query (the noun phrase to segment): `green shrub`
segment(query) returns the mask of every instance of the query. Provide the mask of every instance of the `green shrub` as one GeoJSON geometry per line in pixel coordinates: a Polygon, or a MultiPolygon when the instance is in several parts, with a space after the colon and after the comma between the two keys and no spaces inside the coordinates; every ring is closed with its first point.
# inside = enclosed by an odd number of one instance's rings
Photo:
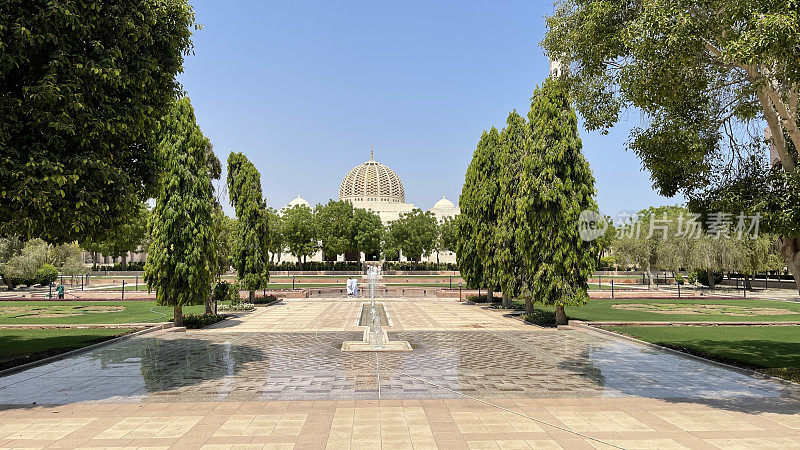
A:
{"type": "Polygon", "coordinates": [[[264,297],[256,297],[253,302],[254,304],[259,305],[268,304],[278,300],[278,298],[274,295],[271,294],[264,297]]]}
{"type": "Polygon", "coordinates": [[[188,329],[198,329],[203,328],[207,326],[224,320],[226,316],[213,314],[206,314],[196,315],[190,314],[184,316],[183,320],[184,322],[184,326],[188,329]]]}
{"type": "Polygon", "coordinates": [[[46,264],[36,271],[35,282],[43,286],[48,286],[56,280],[58,276],[58,269],[52,265],[46,264]]]}
{"type": "Polygon", "coordinates": [[[676,273],[675,276],[675,280],[677,284],[682,285],[686,282],[685,281],[683,275],[680,273],[676,273]]]}
{"type": "Polygon", "coordinates": [[[535,309],[532,314],[526,314],[523,319],[533,324],[544,327],[557,327],[555,312],[541,309],[535,309]]]}
{"type": "Polygon", "coordinates": [[[486,294],[483,294],[479,295],[471,295],[467,296],[467,301],[470,301],[476,303],[486,303],[489,301],[487,296],[486,294]]]}
{"type": "Polygon", "coordinates": [[[233,290],[231,284],[226,281],[219,281],[214,287],[212,291],[212,299],[218,302],[225,301],[229,299],[229,291],[233,290]]]}
{"type": "MultiPolygon", "coordinates": [[[[698,282],[705,286],[709,286],[708,275],[706,270],[700,270],[695,272],[695,277],[698,282]]],[[[723,279],[723,272],[714,272],[715,285],[720,283],[723,279]]]]}
{"type": "Polygon", "coordinates": [[[602,271],[609,270],[613,270],[616,266],[617,262],[615,256],[606,256],[600,258],[598,269],[602,271]]]}

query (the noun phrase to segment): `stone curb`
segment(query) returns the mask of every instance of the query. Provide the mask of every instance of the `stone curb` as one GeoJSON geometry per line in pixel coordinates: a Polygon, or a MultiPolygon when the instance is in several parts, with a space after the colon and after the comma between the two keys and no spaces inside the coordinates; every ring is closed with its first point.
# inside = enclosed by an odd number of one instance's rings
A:
{"type": "Polygon", "coordinates": [[[157,325],[148,328],[94,344],[76,349],[56,355],[6,369],[0,371],[0,378],[29,369],[71,357],[108,345],[120,342],[128,339],[137,336],[169,328],[172,326],[170,322],[157,325]]]}
{"type": "Polygon", "coordinates": [[[584,323],[593,326],[660,326],[664,327],[675,326],[796,326],[800,325],[800,321],[788,321],[784,322],[776,321],[754,322],[742,322],[734,321],[730,322],[708,321],[595,321],[587,322],[570,320],[570,324],[574,323],[584,323]]]}
{"type": "Polygon", "coordinates": [[[721,362],[662,346],[622,334],[596,327],[598,323],[592,322],[574,321],[570,321],[570,325],[576,329],[593,332],[617,338],[626,340],[644,347],[649,347],[687,358],[699,361],[763,380],[770,380],[779,382],[784,385],[795,388],[799,387],[800,383],[764,374],[755,370],[744,368],[721,362]]]}
{"type": "Polygon", "coordinates": [[[0,324],[0,329],[104,329],[127,328],[147,328],[161,326],[171,322],[158,322],[156,323],[131,323],[109,324],[0,324]]]}

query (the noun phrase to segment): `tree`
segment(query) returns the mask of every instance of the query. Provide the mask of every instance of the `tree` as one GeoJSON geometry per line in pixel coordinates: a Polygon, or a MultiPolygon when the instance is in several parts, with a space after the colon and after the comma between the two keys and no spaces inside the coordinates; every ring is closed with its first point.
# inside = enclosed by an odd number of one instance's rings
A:
{"type": "Polygon", "coordinates": [[[531,154],[530,126],[515,110],[508,115],[507,124],[500,136],[501,143],[497,161],[500,168],[498,179],[500,187],[495,205],[496,226],[492,231],[489,242],[495,247],[496,280],[503,292],[503,307],[508,309],[513,298],[526,297],[527,310],[532,310],[530,291],[533,281],[523,269],[524,260],[517,230],[529,226],[518,213],[519,194],[520,170],[531,170],[522,166],[524,156],[531,154]]]}
{"type": "Polygon", "coordinates": [[[283,211],[283,230],[289,252],[300,262],[305,263],[307,257],[313,255],[318,249],[318,243],[317,239],[313,213],[307,206],[301,205],[297,205],[283,211]]]}
{"type": "MultiPolygon", "coordinates": [[[[455,252],[457,248],[458,234],[458,216],[454,217],[447,217],[442,220],[439,225],[439,232],[437,248],[440,251],[455,252]]],[[[437,256],[437,263],[438,261],[438,254],[437,256]]]]}
{"type": "Polygon", "coordinates": [[[232,265],[232,256],[236,225],[235,220],[227,216],[219,205],[215,205],[213,216],[213,226],[214,230],[213,237],[213,241],[215,252],[215,258],[212,271],[218,282],[220,277],[229,271],[232,265]]]}
{"type": "Polygon", "coordinates": [[[240,281],[245,289],[249,291],[250,302],[254,301],[256,290],[266,288],[269,281],[269,233],[268,214],[266,204],[262,194],[260,173],[243,153],[232,152],[228,158],[228,171],[227,182],[231,202],[234,207],[237,217],[236,228],[236,236],[234,240],[233,261],[240,281]]]}
{"type": "Polygon", "coordinates": [[[345,201],[336,201],[330,200],[326,205],[318,205],[314,212],[314,219],[316,230],[316,235],[319,240],[319,246],[323,253],[323,259],[331,261],[336,261],[337,256],[353,249],[354,245],[353,226],[353,217],[354,213],[352,203],[345,201]]]}
{"type": "Polygon", "coordinates": [[[752,279],[757,273],[783,269],[784,265],[775,247],[776,237],[768,234],[759,234],[758,236],[746,237],[735,242],[738,248],[736,253],[738,257],[734,267],[733,268],[744,275],[745,288],[752,290],[752,279]]]}
{"type": "Polygon", "coordinates": [[[159,147],[162,172],[159,178],[159,193],[148,225],[151,239],[148,249],[148,256],[145,266],[144,279],[155,292],[158,305],[174,306],[174,321],[176,326],[183,326],[182,306],[203,304],[210,297],[214,258],[214,226],[213,222],[214,202],[207,162],[207,149],[210,143],[196,124],[194,111],[187,97],[177,101],[170,112],[161,122],[159,133],[162,137],[159,147]]]}
{"type": "Polygon", "coordinates": [[[496,202],[500,191],[499,172],[500,133],[493,127],[489,132],[483,132],[465,176],[465,180],[459,200],[461,213],[457,222],[458,234],[455,248],[458,268],[468,287],[477,288],[484,286],[490,299],[494,290],[499,287],[495,257],[495,232],[497,219],[496,202]]]}
{"type": "Polygon", "coordinates": [[[549,29],[543,43],[547,53],[567,66],[565,76],[588,129],[606,130],[617,122],[623,108],[640,109],[648,126],[633,129],[629,145],[652,175],[655,189],[667,197],[682,192],[689,200],[690,210],[706,213],[718,208],[733,214],[743,211],[765,215],[765,230],[779,234],[779,248],[800,289],[800,177],[797,166],[800,143],[800,50],[796,44],[800,39],[800,19],[796,0],[769,2],[764,0],[685,2],[628,2],[615,7],[602,0],[567,0],[547,20],[549,29]],[[767,161],[762,130],[765,122],[777,160],[767,161]]]}
{"type": "Polygon", "coordinates": [[[351,250],[357,254],[360,259],[360,254],[364,253],[366,257],[380,253],[381,248],[381,244],[384,228],[379,215],[373,211],[360,208],[354,208],[353,214],[352,231],[352,246],[351,250]]]}
{"type": "Polygon", "coordinates": [[[194,24],[194,12],[186,0],[156,0],[53,2],[11,0],[0,3],[0,184],[0,234],[21,234],[23,238],[41,237],[52,243],[71,242],[89,235],[100,235],[124,220],[128,211],[156,193],[156,139],[152,132],[158,118],[165,115],[181,90],[175,76],[183,70],[183,56],[192,49],[191,30],[194,24]]]}
{"type": "Polygon", "coordinates": [[[23,244],[12,239],[4,241],[2,248],[4,255],[4,260],[0,261],[0,276],[11,291],[18,285],[22,284],[31,285],[37,283],[37,273],[45,266],[53,263],[51,246],[41,239],[37,238],[28,241],[23,244]]]}
{"type": "Polygon", "coordinates": [[[391,240],[408,260],[413,261],[419,261],[421,257],[429,255],[434,249],[438,235],[437,224],[435,217],[430,211],[422,211],[416,208],[410,212],[401,213],[399,219],[390,223],[388,233],[391,237],[391,240]]]}
{"type": "Polygon", "coordinates": [[[283,230],[283,219],[281,215],[276,212],[273,208],[268,208],[269,234],[269,251],[272,255],[270,261],[275,263],[275,258],[277,255],[277,262],[280,263],[281,256],[286,248],[286,241],[283,230]]]}
{"type": "Polygon", "coordinates": [[[556,307],[557,324],[567,323],[564,306],[584,305],[589,299],[587,281],[596,264],[594,243],[583,239],[580,234],[581,214],[585,211],[596,211],[594,180],[591,170],[581,151],[582,146],[577,129],[577,117],[563,88],[558,79],[548,78],[533,94],[528,120],[531,140],[530,146],[524,146],[518,164],[515,209],[508,212],[515,220],[515,248],[521,261],[520,272],[527,305],[534,301],[556,307]]]}

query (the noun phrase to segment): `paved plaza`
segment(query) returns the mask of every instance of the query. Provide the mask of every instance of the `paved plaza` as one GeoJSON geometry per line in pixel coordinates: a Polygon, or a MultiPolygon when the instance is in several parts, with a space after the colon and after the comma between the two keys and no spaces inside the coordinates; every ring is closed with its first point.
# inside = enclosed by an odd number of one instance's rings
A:
{"type": "Polygon", "coordinates": [[[361,339],[357,323],[363,300],[331,299],[290,299],[201,331],[150,333],[0,378],[0,448],[51,447],[322,448],[662,448],[800,447],[800,391],[793,385],[748,374],[593,331],[542,329],[485,307],[438,299],[381,299],[390,322],[389,338],[410,342],[413,352],[347,353],[340,350],[342,342],[361,339]]]}

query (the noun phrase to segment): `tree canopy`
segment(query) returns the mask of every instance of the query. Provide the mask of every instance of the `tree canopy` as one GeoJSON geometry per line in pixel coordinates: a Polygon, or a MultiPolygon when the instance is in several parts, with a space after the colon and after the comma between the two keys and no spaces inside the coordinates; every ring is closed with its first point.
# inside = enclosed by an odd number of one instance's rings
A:
{"type": "Polygon", "coordinates": [[[176,326],[182,324],[182,306],[202,304],[210,297],[215,255],[213,218],[214,200],[207,161],[208,140],[197,126],[193,109],[188,98],[182,98],[175,103],[170,113],[162,121],[159,132],[163,139],[159,146],[161,171],[159,192],[149,224],[150,242],[144,277],[149,286],[155,290],[157,304],[174,306],[176,326]]]}
{"type": "Polygon", "coordinates": [[[227,181],[231,204],[233,205],[237,216],[232,260],[244,289],[250,291],[251,301],[254,296],[254,291],[267,287],[269,279],[269,232],[268,213],[265,200],[262,194],[260,173],[243,153],[232,152],[228,158],[228,170],[227,181]]]}
{"type": "Polygon", "coordinates": [[[296,205],[283,211],[283,232],[289,252],[300,261],[304,262],[307,257],[313,255],[318,249],[318,244],[313,212],[309,207],[302,205],[296,205]]]}
{"type": "Polygon", "coordinates": [[[153,196],[157,185],[157,137],[153,134],[157,120],[165,115],[181,90],[175,76],[182,71],[184,55],[191,50],[191,30],[194,24],[194,12],[186,0],[158,0],[51,2],[36,0],[11,0],[0,3],[0,234],[42,238],[53,243],[69,242],[91,236],[99,237],[108,229],[112,229],[143,201],[153,196]]]}
{"type": "Polygon", "coordinates": [[[459,270],[467,285],[472,288],[487,287],[491,289],[499,287],[495,257],[495,231],[497,219],[496,204],[500,192],[499,171],[500,133],[493,127],[489,132],[484,132],[479,141],[471,162],[467,170],[459,202],[461,213],[458,220],[458,235],[455,248],[459,270]]]}
{"type": "Polygon", "coordinates": [[[390,242],[396,247],[395,250],[401,250],[403,254],[408,260],[419,261],[421,257],[429,255],[435,248],[438,235],[437,223],[433,213],[415,208],[415,209],[407,213],[401,213],[399,219],[390,223],[388,233],[390,237],[390,242]]]}
{"type": "Polygon", "coordinates": [[[687,196],[691,210],[706,213],[715,210],[761,212],[765,217],[765,229],[780,234],[781,252],[800,285],[800,175],[797,168],[800,139],[800,46],[800,19],[797,0],[761,0],[685,2],[667,1],[612,3],[602,0],[566,0],[547,21],[549,29],[543,43],[547,53],[567,66],[565,78],[588,130],[606,130],[615,124],[624,110],[632,107],[643,113],[645,125],[632,130],[629,145],[651,173],[655,189],[668,197],[680,192],[687,196]],[[765,124],[775,153],[775,161],[769,161],[763,132],[765,124]]]}

